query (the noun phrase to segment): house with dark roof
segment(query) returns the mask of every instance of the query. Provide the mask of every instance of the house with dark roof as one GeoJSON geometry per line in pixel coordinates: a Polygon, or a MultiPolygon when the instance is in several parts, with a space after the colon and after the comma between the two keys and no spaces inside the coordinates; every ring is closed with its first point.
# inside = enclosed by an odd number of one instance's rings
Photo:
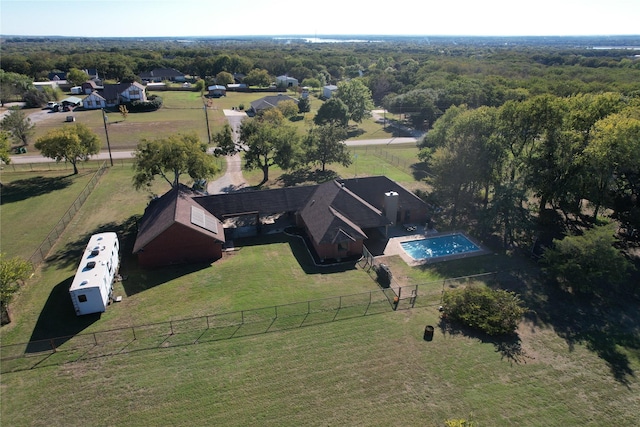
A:
{"type": "Polygon", "coordinates": [[[205,248],[210,246],[207,259],[220,258],[223,243],[233,237],[239,219],[250,219],[246,222],[258,233],[267,218],[282,217],[303,230],[317,260],[342,259],[362,254],[365,241],[376,236],[387,236],[387,227],[410,219],[414,224],[425,223],[428,219],[427,205],[412,193],[393,181],[383,176],[329,181],[323,184],[266,190],[246,191],[215,195],[200,195],[182,187],[179,191],[174,189],[149,205],[141,220],[134,249],[143,267],[199,260],[205,248]],[[196,239],[193,230],[193,218],[184,214],[194,206],[200,209],[206,218],[205,224],[216,224],[215,234],[195,228],[199,233],[196,239]],[[166,225],[177,223],[177,211],[182,211],[182,227],[191,227],[191,231],[187,233],[180,228],[171,228],[166,225]],[[193,242],[202,242],[198,252],[192,249],[193,242]]]}
{"type": "Polygon", "coordinates": [[[287,95],[281,94],[266,96],[257,100],[251,102],[251,106],[249,112],[253,114],[258,114],[268,109],[276,107],[278,103],[289,100],[294,102],[298,105],[298,100],[294,98],[287,95]]]}
{"type": "MultiPolygon", "coordinates": [[[[86,109],[94,109],[117,106],[121,104],[136,101],[147,101],[145,86],[137,82],[131,83],[109,84],[99,87],[88,95],[83,101],[83,107],[86,109]]],[[[85,81],[83,88],[90,88],[94,86],[85,81]]]]}
{"type": "Polygon", "coordinates": [[[133,250],[138,257],[139,264],[143,267],[155,267],[173,264],[178,264],[214,261],[222,257],[222,247],[225,241],[223,224],[210,213],[203,209],[193,198],[198,195],[183,185],[174,188],[159,198],[154,200],[148,205],[142,218],[138,223],[138,232],[133,250]]]}
{"type": "Polygon", "coordinates": [[[147,82],[154,82],[158,83],[166,80],[169,81],[182,82],[186,81],[186,75],[178,70],[171,68],[158,68],[151,71],[139,73],[141,74],[139,76],[142,81],[147,82]]]}

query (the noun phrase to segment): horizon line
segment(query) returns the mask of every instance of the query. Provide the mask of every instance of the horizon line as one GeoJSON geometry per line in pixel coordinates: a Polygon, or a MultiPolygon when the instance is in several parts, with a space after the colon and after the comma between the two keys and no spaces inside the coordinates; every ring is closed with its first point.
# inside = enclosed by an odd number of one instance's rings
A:
{"type": "Polygon", "coordinates": [[[309,38],[313,39],[336,38],[356,38],[369,37],[388,38],[392,37],[399,38],[424,38],[461,37],[484,38],[538,38],[545,37],[568,38],[600,37],[604,38],[617,37],[623,37],[640,38],[640,33],[636,34],[564,34],[499,34],[491,35],[457,34],[376,34],[372,33],[350,34],[341,34],[245,34],[241,35],[237,34],[215,35],[129,35],[125,36],[111,35],[76,35],[36,34],[0,34],[1,38],[18,37],[38,37],[42,38],[46,37],[57,38],[89,38],[93,39],[106,38],[131,39],[132,38],[173,38],[171,39],[182,38],[190,39],[199,38],[309,38]]]}

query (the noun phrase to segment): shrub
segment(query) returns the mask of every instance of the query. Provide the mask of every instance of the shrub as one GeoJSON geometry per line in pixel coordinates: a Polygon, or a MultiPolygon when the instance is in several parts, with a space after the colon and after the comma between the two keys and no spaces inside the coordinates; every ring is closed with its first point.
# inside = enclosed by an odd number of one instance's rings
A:
{"type": "Polygon", "coordinates": [[[504,335],[514,333],[521,318],[526,311],[519,297],[514,293],[502,290],[494,290],[484,287],[474,286],[466,288],[460,288],[446,292],[443,296],[443,313],[447,318],[491,335],[504,335]]]}
{"type": "Polygon", "coordinates": [[[162,98],[156,95],[151,95],[146,102],[139,101],[135,101],[128,103],[124,104],[127,109],[129,113],[147,112],[156,111],[162,106],[163,102],[162,98]]]}

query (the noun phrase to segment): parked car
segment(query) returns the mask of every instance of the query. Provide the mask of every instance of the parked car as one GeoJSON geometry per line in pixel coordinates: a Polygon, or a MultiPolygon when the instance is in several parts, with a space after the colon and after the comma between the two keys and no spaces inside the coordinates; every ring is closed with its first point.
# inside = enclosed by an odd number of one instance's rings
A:
{"type": "Polygon", "coordinates": [[[49,109],[53,109],[52,110],[56,107],[58,107],[58,104],[55,102],[51,101],[47,103],[47,107],[45,108],[49,109]]]}

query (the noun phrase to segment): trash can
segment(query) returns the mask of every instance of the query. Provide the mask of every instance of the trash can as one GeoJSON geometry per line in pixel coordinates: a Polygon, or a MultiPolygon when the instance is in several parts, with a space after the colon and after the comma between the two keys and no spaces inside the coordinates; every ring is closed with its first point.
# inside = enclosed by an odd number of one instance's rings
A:
{"type": "Polygon", "coordinates": [[[425,328],[423,337],[425,341],[432,341],[434,334],[434,327],[430,325],[427,325],[425,328]]]}

